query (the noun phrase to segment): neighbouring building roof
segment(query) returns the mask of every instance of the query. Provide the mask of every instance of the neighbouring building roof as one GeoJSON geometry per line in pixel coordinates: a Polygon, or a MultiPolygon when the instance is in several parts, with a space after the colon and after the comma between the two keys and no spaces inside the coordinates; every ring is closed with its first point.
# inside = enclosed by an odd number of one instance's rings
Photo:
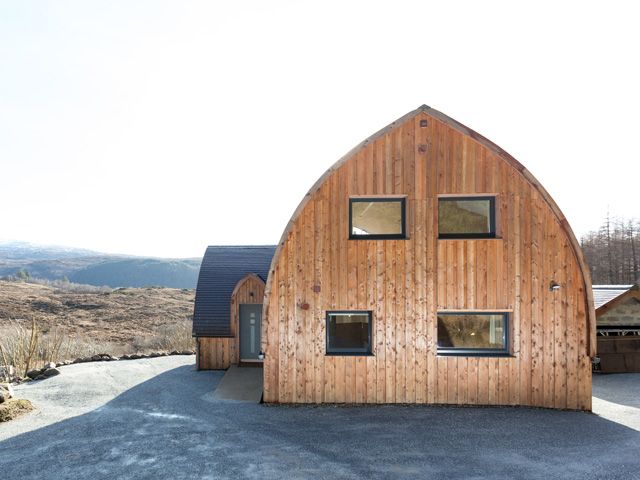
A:
{"type": "Polygon", "coordinates": [[[594,285],[592,286],[594,301],[594,305],[596,309],[608,303],[619,296],[625,293],[633,287],[633,285],[594,285]]]}
{"type": "Polygon", "coordinates": [[[221,337],[230,336],[230,302],[233,291],[237,283],[249,273],[254,273],[266,282],[270,266],[276,246],[209,246],[203,258],[198,279],[195,299],[193,323],[193,336],[202,336],[221,337]]]}

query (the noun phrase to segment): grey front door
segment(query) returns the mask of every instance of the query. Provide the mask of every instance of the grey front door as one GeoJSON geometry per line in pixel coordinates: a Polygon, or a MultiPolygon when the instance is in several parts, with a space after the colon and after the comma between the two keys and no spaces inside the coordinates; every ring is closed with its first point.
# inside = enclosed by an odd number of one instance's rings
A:
{"type": "Polygon", "coordinates": [[[262,304],[240,304],[239,308],[240,332],[240,360],[258,360],[260,350],[261,334],[261,322],[262,304]]]}

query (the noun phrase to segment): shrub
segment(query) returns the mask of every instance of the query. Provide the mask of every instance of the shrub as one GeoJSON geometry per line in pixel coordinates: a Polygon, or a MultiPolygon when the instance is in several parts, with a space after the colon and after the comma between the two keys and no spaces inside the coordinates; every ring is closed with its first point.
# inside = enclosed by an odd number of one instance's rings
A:
{"type": "Polygon", "coordinates": [[[53,362],[58,363],[64,360],[71,360],[81,357],[86,357],[99,353],[110,352],[114,353],[115,347],[109,343],[98,343],[92,340],[80,337],[72,337],[56,327],[44,334],[35,319],[31,319],[30,325],[15,321],[11,321],[9,326],[4,329],[0,335],[0,363],[4,365],[13,365],[16,369],[16,373],[20,376],[25,377],[27,372],[32,369],[41,368],[46,362],[53,362]]]}
{"type": "Polygon", "coordinates": [[[195,350],[195,341],[192,335],[192,327],[191,322],[182,322],[177,324],[165,325],[160,327],[157,332],[150,336],[139,336],[134,338],[133,344],[135,351],[172,351],[195,350]]]}
{"type": "Polygon", "coordinates": [[[11,399],[6,402],[0,404],[0,422],[5,422],[13,419],[21,415],[34,409],[34,408],[30,401],[25,399],[11,399]]]}
{"type": "Polygon", "coordinates": [[[3,365],[13,365],[16,369],[18,374],[24,377],[31,368],[34,361],[40,340],[41,333],[37,326],[33,318],[29,329],[22,324],[17,322],[13,322],[0,337],[0,360],[3,365]]]}
{"type": "Polygon", "coordinates": [[[15,277],[20,281],[25,281],[29,279],[30,277],[30,273],[29,275],[28,271],[23,268],[21,268],[15,272],[15,277]]]}

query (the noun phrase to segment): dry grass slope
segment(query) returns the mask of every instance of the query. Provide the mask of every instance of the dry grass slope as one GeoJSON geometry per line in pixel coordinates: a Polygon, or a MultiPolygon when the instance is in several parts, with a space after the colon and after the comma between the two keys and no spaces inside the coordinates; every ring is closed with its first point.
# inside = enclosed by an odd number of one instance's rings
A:
{"type": "Polygon", "coordinates": [[[64,289],[53,286],[11,281],[0,281],[0,343],[4,348],[4,355],[25,358],[24,352],[31,352],[34,360],[29,367],[34,368],[46,361],[59,361],[99,353],[119,354],[194,349],[194,344],[191,335],[191,321],[193,309],[194,291],[168,288],[131,288],[108,291],[93,289],[80,293],[77,288],[64,289]]]}

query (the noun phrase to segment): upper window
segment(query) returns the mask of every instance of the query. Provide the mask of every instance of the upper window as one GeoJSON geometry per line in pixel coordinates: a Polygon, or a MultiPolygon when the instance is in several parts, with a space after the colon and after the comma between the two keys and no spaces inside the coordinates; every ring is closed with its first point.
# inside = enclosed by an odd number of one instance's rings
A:
{"type": "Polygon", "coordinates": [[[370,311],[335,311],[326,313],[326,354],[356,355],[371,354],[372,315],[370,311]]]}
{"type": "Polygon", "coordinates": [[[439,354],[469,355],[508,355],[508,313],[477,312],[465,313],[437,313],[437,345],[439,354]]]}
{"type": "Polygon", "coordinates": [[[402,239],[406,238],[405,225],[405,198],[380,198],[351,198],[349,202],[349,219],[350,239],[402,239]]]}
{"type": "Polygon", "coordinates": [[[438,199],[438,224],[439,238],[496,238],[495,205],[495,196],[486,197],[446,197],[438,199]]]}

